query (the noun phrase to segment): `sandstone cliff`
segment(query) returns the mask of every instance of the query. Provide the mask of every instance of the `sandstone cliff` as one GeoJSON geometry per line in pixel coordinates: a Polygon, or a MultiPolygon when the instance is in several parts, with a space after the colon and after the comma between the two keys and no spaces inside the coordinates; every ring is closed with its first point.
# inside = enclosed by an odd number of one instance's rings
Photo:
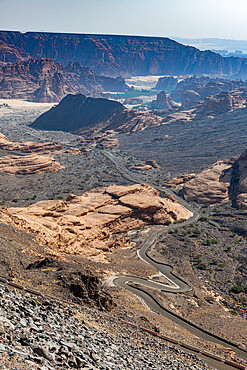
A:
{"type": "MultiPolygon", "coordinates": [[[[164,75],[207,74],[232,75],[245,70],[246,60],[237,57],[225,58],[218,54],[208,51],[200,51],[193,47],[183,45],[168,38],[132,36],[104,35],[70,34],[28,32],[24,33],[8,31],[2,31],[0,34],[0,40],[12,47],[20,49],[34,58],[45,57],[49,57],[64,65],[70,62],[80,62],[82,65],[90,68],[97,73],[109,76],[150,75],[164,75]],[[61,47],[61,44],[66,45],[66,47],[61,47]]],[[[2,58],[5,57],[4,47],[2,50],[2,58]]]]}
{"type": "Polygon", "coordinates": [[[89,191],[79,196],[69,195],[66,201],[56,200],[41,201],[26,208],[2,208],[0,214],[1,220],[5,223],[9,223],[27,231],[36,233],[39,241],[46,244],[55,251],[60,251],[71,254],[78,254],[96,261],[105,260],[105,253],[120,247],[127,247],[129,243],[120,233],[148,224],[164,224],[169,221],[191,218],[192,213],[173,200],[159,197],[159,193],[153,188],[147,185],[136,184],[131,186],[117,186],[113,185],[106,188],[100,188],[89,191]]]}
{"type": "MultiPolygon", "coordinates": [[[[219,161],[209,168],[198,174],[191,180],[185,183],[182,190],[185,199],[194,201],[205,204],[216,204],[231,200],[233,205],[243,209],[247,210],[247,148],[237,160],[219,161]]],[[[177,181],[173,181],[174,185],[177,181]]]]}
{"type": "Polygon", "coordinates": [[[65,67],[59,64],[55,64],[53,60],[49,58],[40,58],[36,60],[30,59],[27,61],[18,61],[13,64],[8,64],[0,67],[0,98],[11,98],[28,99],[37,102],[59,102],[67,93],[83,93],[89,95],[100,96],[103,92],[116,91],[127,91],[129,88],[123,79],[100,76],[93,72],[88,68],[83,67],[78,63],[70,63],[65,67]]]}

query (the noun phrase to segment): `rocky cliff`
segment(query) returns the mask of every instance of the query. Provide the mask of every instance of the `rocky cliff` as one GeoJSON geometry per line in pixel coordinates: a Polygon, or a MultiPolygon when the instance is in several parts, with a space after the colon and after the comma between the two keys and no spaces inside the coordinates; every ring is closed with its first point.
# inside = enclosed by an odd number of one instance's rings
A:
{"type": "MultiPolygon", "coordinates": [[[[182,106],[188,106],[188,100],[191,94],[191,90],[192,91],[200,96],[195,100],[195,96],[191,96],[192,100],[190,103],[196,102],[210,96],[217,94],[221,92],[230,92],[236,90],[242,89],[246,89],[246,85],[243,81],[237,80],[239,81],[232,81],[226,80],[212,79],[208,77],[201,77],[199,78],[194,76],[194,77],[187,78],[179,82],[174,90],[171,94],[172,99],[178,102],[182,102],[182,106]]],[[[189,104],[190,108],[193,104],[189,104]]]]}
{"type": "Polygon", "coordinates": [[[48,58],[40,58],[36,60],[30,59],[27,61],[17,61],[16,63],[4,65],[0,68],[0,98],[16,98],[27,99],[36,102],[59,102],[67,93],[83,93],[87,95],[100,96],[103,92],[116,91],[126,91],[130,89],[125,83],[124,79],[120,78],[113,78],[100,76],[93,72],[88,68],[83,67],[78,63],[70,63],[65,67],[48,58]]]}
{"type": "Polygon", "coordinates": [[[6,60],[8,53],[5,51],[6,47],[13,48],[29,55],[34,58],[49,57],[64,65],[70,62],[79,62],[84,66],[91,68],[96,73],[109,76],[150,75],[162,75],[173,74],[171,75],[199,74],[230,75],[245,71],[246,60],[237,57],[225,58],[220,55],[210,51],[202,51],[190,46],[185,46],[168,38],[154,37],[130,36],[74,34],[44,33],[30,32],[25,33],[8,31],[0,31],[0,40],[6,45],[0,50],[1,60],[6,60]]]}
{"type": "MultiPolygon", "coordinates": [[[[218,161],[209,168],[196,175],[193,179],[190,180],[184,184],[182,190],[185,199],[205,204],[217,204],[231,200],[233,205],[239,208],[247,210],[247,148],[235,161],[233,160],[218,161]]],[[[176,182],[175,178],[171,183],[175,186],[176,182]]]]}

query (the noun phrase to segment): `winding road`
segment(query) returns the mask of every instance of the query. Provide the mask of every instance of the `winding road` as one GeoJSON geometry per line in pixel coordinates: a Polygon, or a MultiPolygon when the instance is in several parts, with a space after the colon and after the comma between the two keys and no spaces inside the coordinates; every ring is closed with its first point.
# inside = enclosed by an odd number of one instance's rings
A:
{"type": "MultiPolygon", "coordinates": [[[[155,267],[170,283],[169,285],[142,278],[131,276],[118,276],[113,279],[113,283],[118,286],[130,291],[143,300],[150,310],[167,318],[186,329],[194,335],[205,340],[213,342],[232,349],[239,357],[247,360],[247,351],[244,350],[238,347],[238,345],[228,340],[207,331],[201,328],[192,322],[178,315],[164,307],[153,295],[144,289],[145,287],[164,292],[183,293],[190,291],[192,289],[190,285],[182,279],[177,276],[172,272],[173,268],[171,265],[161,263],[155,260],[148,255],[148,251],[159,236],[170,229],[182,227],[196,221],[200,216],[200,209],[193,207],[184,200],[176,196],[178,202],[191,211],[193,215],[190,219],[179,224],[166,226],[154,231],[137,252],[138,256],[147,263],[155,267]]],[[[113,154],[107,151],[103,151],[106,157],[112,161],[120,172],[121,171],[125,178],[136,183],[136,182],[143,183],[143,180],[139,178],[136,174],[132,174],[129,170],[114,157],[113,154]]],[[[171,190],[156,186],[152,184],[148,184],[160,191],[175,196],[171,190]]]]}

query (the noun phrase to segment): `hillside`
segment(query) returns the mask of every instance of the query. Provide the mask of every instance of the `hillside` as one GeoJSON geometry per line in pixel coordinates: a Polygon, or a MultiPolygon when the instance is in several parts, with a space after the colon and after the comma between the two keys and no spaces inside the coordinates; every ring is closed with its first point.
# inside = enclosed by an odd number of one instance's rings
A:
{"type": "Polygon", "coordinates": [[[1,31],[0,36],[1,46],[0,51],[1,61],[6,62],[11,62],[19,59],[19,55],[24,56],[27,54],[36,59],[42,57],[50,57],[56,62],[66,65],[70,62],[80,62],[83,66],[91,68],[96,73],[108,76],[150,75],[159,75],[170,74],[174,75],[185,74],[192,74],[233,75],[245,70],[246,60],[237,57],[225,58],[218,54],[208,51],[202,51],[190,46],[185,46],[168,38],[135,36],[104,35],[74,34],[46,33],[29,32],[25,33],[10,31],[1,31]]]}
{"type": "Polygon", "coordinates": [[[103,121],[108,119],[117,113],[120,113],[124,108],[122,104],[117,102],[105,99],[101,99],[87,98],[84,94],[73,95],[69,94],[59,104],[43,114],[32,123],[31,127],[46,130],[57,130],[71,132],[81,129],[90,128],[103,121]]]}

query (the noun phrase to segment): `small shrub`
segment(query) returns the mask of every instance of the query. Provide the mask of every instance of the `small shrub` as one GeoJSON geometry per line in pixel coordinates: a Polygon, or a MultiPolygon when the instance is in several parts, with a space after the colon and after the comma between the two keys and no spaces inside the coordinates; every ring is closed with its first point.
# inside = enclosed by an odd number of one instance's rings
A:
{"type": "Polygon", "coordinates": [[[198,269],[202,270],[206,270],[207,268],[207,267],[205,263],[200,263],[197,265],[198,269]]]}
{"type": "Polygon", "coordinates": [[[230,291],[236,294],[238,294],[242,292],[243,292],[244,288],[242,286],[236,285],[234,287],[233,285],[230,289],[230,291]]]}

